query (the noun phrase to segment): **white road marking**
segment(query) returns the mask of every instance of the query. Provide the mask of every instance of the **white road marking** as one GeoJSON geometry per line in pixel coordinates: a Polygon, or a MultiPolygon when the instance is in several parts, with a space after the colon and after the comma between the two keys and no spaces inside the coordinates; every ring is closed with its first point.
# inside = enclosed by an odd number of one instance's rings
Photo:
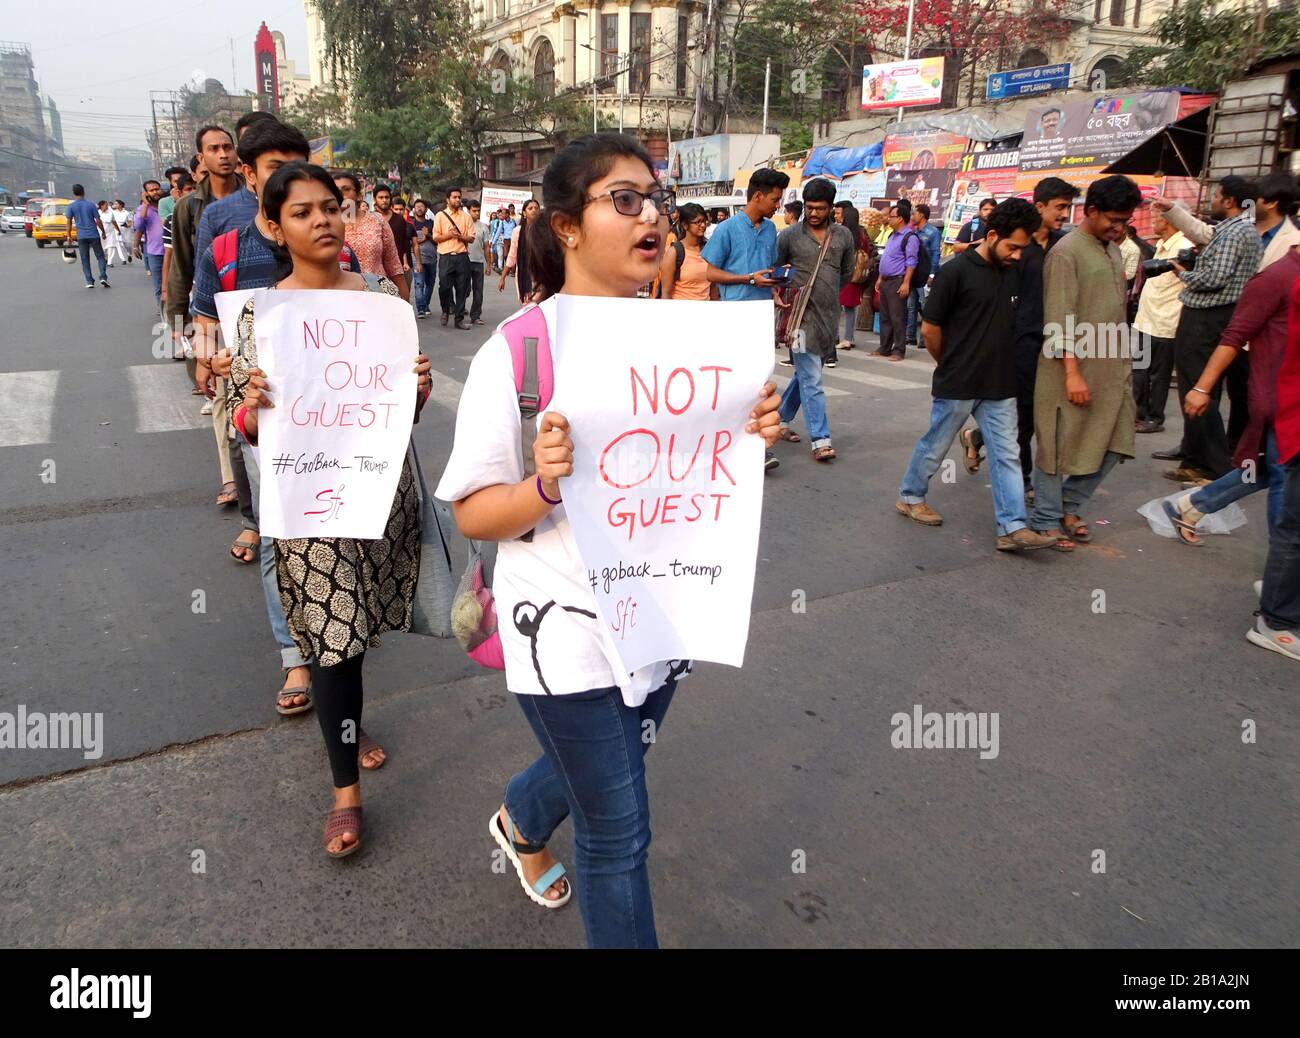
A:
{"type": "Polygon", "coordinates": [[[845,370],[842,364],[833,369],[823,371],[826,379],[844,379],[875,388],[893,390],[916,389],[926,389],[930,388],[928,383],[919,383],[866,372],[845,370]]]}
{"type": "Polygon", "coordinates": [[[453,413],[457,411],[459,400],[464,388],[462,383],[451,377],[442,373],[436,369],[432,369],[430,373],[432,381],[430,399],[453,413]]]}
{"type": "Polygon", "coordinates": [[[0,373],[0,447],[19,446],[51,442],[52,414],[60,373],[55,370],[0,373]]]}
{"type": "Polygon", "coordinates": [[[192,384],[186,376],[185,366],[171,361],[130,366],[125,369],[130,387],[136,415],[136,432],[140,434],[209,428],[213,427],[211,417],[200,413],[204,401],[202,397],[191,395],[192,384]]]}

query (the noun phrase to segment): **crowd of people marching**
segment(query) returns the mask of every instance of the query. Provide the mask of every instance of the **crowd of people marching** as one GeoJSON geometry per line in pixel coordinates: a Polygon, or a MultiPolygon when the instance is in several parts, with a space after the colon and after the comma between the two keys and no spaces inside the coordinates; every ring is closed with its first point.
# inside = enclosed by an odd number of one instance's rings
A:
{"type": "MultiPolygon", "coordinates": [[[[364,836],[360,772],[385,766],[387,753],[363,727],[363,661],[382,633],[410,629],[420,551],[420,492],[409,461],[402,469],[383,539],[269,539],[258,532],[257,424],[277,395],[257,361],[254,302],[245,303],[230,343],[222,339],[216,296],[235,289],[374,291],[402,298],[427,319],[436,289],[442,324],[452,331],[481,327],[485,278],[539,309],[554,340],[556,293],[706,301],[775,300],[773,342],[757,343],[793,370],[783,393],[764,386],[747,429],[765,439],[769,472],[778,442],[799,443],[799,411],[814,461],[836,459],[822,376],[880,315],[879,360],[896,363],[921,344],[935,361],[929,423],[901,477],[896,512],[926,527],[943,523],[929,500],[932,479],[955,441],[968,472],[989,467],[998,551],[1074,550],[1092,539],[1088,503],[1114,465],[1136,457],[1136,435],[1162,431],[1172,373],[1185,419],[1171,477],[1183,485],[1163,506],[1182,543],[1199,545],[1199,518],[1267,488],[1270,544],[1251,641],[1300,661],[1300,377],[1300,230],[1295,226],[1296,179],[1280,173],[1252,184],[1230,176],[1215,189],[1211,225],[1157,199],[1154,245],[1130,231],[1142,195],[1130,179],[1112,175],[1090,184],[1075,227],[1076,188],[1049,176],[1026,199],[986,200],[944,260],[929,208],[902,200],[860,214],[826,178],[809,180],[775,223],[790,181],[782,171],[761,168],[750,177],[744,209],[720,222],[694,203],[677,206],[638,140],[616,132],[591,135],[560,149],[544,175],[541,200],[488,212],[456,187],[431,202],[311,164],[305,136],[268,112],[249,112],[232,128],[202,127],[189,168],[167,170],[168,191],[150,179],[128,224],[104,204],[77,215],[87,285],[92,238],[114,262],[143,257],[173,357],[184,362],[212,420],[221,485],[216,504],[240,509],[242,531],[229,550],[235,561],[260,568],[262,593],[248,603],[265,615],[282,657],[274,704],[285,717],[316,711],[334,786],[323,843],[330,858],[355,853],[364,836]],[[1094,339],[1133,323],[1147,350],[1095,349],[1094,339]],[[1232,406],[1226,426],[1218,406],[1225,387],[1232,406]]],[[[616,663],[564,511],[562,491],[574,457],[567,418],[545,411],[525,437],[506,321],[478,349],[462,392],[451,455],[437,488],[465,537],[500,543],[494,582],[507,681],[539,743],[540,756],[508,781],[487,825],[534,903],[553,910],[577,894],[590,945],[652,947],[656,940],[647,869],[646,721],[659,727],[689,662],[668,660],[627,675],[616,663]],[[575,827],[576,884],[546,846],[566,816],[575,827]],[[558,603],[547,622],[547,673],[538,668],[535,641],[542,614],[558,603]]],[[[415,356],[415,421],[430,394],[429,359],[415,356]]]]}

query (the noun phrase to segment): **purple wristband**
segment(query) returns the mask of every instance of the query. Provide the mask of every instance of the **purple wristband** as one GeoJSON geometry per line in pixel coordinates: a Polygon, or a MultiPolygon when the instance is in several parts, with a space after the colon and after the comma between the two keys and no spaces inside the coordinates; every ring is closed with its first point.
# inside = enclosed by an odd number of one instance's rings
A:
{"type": "Polygon", "coordinates": [[[542,500],[551,505],[556,506],[561,504],[562,500],[551,499],[545,494],[540,474],[536,478],[536,485],[537,491],[542,500]]]}

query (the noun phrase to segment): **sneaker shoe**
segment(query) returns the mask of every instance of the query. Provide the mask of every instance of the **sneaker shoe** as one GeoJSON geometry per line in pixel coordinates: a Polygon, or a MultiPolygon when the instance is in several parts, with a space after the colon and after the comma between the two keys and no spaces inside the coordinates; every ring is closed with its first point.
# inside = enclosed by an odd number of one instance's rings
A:
{"type": "Polygon", "coordinates": [[[900,499],[896,503],[896,508],[899,513],[920,524],[930,526],[942,526],[942,517],[927,504],[923,502],[915,504],[908,504],[900,499]]]}
{"type": "Polygon", "coordinates": [[[424,319],[430,316],[430,312],[426,311],[421,311],[416,313],[416,319],[424,319]]]}
{"type": "Polygon", "coordinates": [[[1009,535],[998,535],[996,542],[997,551],[1012,552],[1023,550],[1032,550],[1052,547],[1056,544],[1058,537],[1026,528],[1022,528],[1009,535]]]}
{"type": "Polygon", "coordinates": [[[779,467],[780,462],[773,450],[769,449],[765,451],[764,472],[769,472],[779,467]]]}
{"type": "Polygon", "coordinates": [[[837,366],[837,359],[829,359],[824,362],[824,367],[829,368],[833,368],[837,366]]]}
{"type": "Polygon", "coordinates": [[[1255,625],[1247,633],[1247,638],[1250,642],[1278,653],[1293,660],[1300,661],[1300,632],[1284,630],[1274,630],[1267,625],[1262,617],[1257,617],[1255,625]]]}
{"type": "Polygon", "coordinates": [[[95,285],[92,281],[83,286],[87,289],[94,289],[95,285]]]}
{"type": "Polygon", "coordinates": [[[101,278],[99,283],[105,288],[111,288],[111,286],[107,279],[108,278],[101,278]]]}
{"type": "Polygon", "coordinates": [[[201,409],[201,415],[210,416],[213,411],[213,404],[211,400],[206,400],[201,409]]]}
{"type": "Polygon", "coordinates": [[[780,360],[780,364],[784,366],[789,366],[793,367],[794,363],[792,360],[787,357],[780,360]]]}
{"type": "Polygon", "coordinates": [[[1185,455],[1177,448],[1161,450],[1152,452],[1151,457],[1156,460],[1181,461],[1185,455]]]}

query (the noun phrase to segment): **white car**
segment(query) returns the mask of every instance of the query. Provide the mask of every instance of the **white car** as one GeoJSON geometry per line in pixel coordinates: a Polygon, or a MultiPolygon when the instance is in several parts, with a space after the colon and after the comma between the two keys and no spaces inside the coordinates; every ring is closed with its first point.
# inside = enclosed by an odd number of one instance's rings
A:
{"type": "Polygon", "coordinates": [[[0,215],[0,233],[7,233],[11,231],[24,232],[24,210],[19,207],[5,207],[0,215]]]}

